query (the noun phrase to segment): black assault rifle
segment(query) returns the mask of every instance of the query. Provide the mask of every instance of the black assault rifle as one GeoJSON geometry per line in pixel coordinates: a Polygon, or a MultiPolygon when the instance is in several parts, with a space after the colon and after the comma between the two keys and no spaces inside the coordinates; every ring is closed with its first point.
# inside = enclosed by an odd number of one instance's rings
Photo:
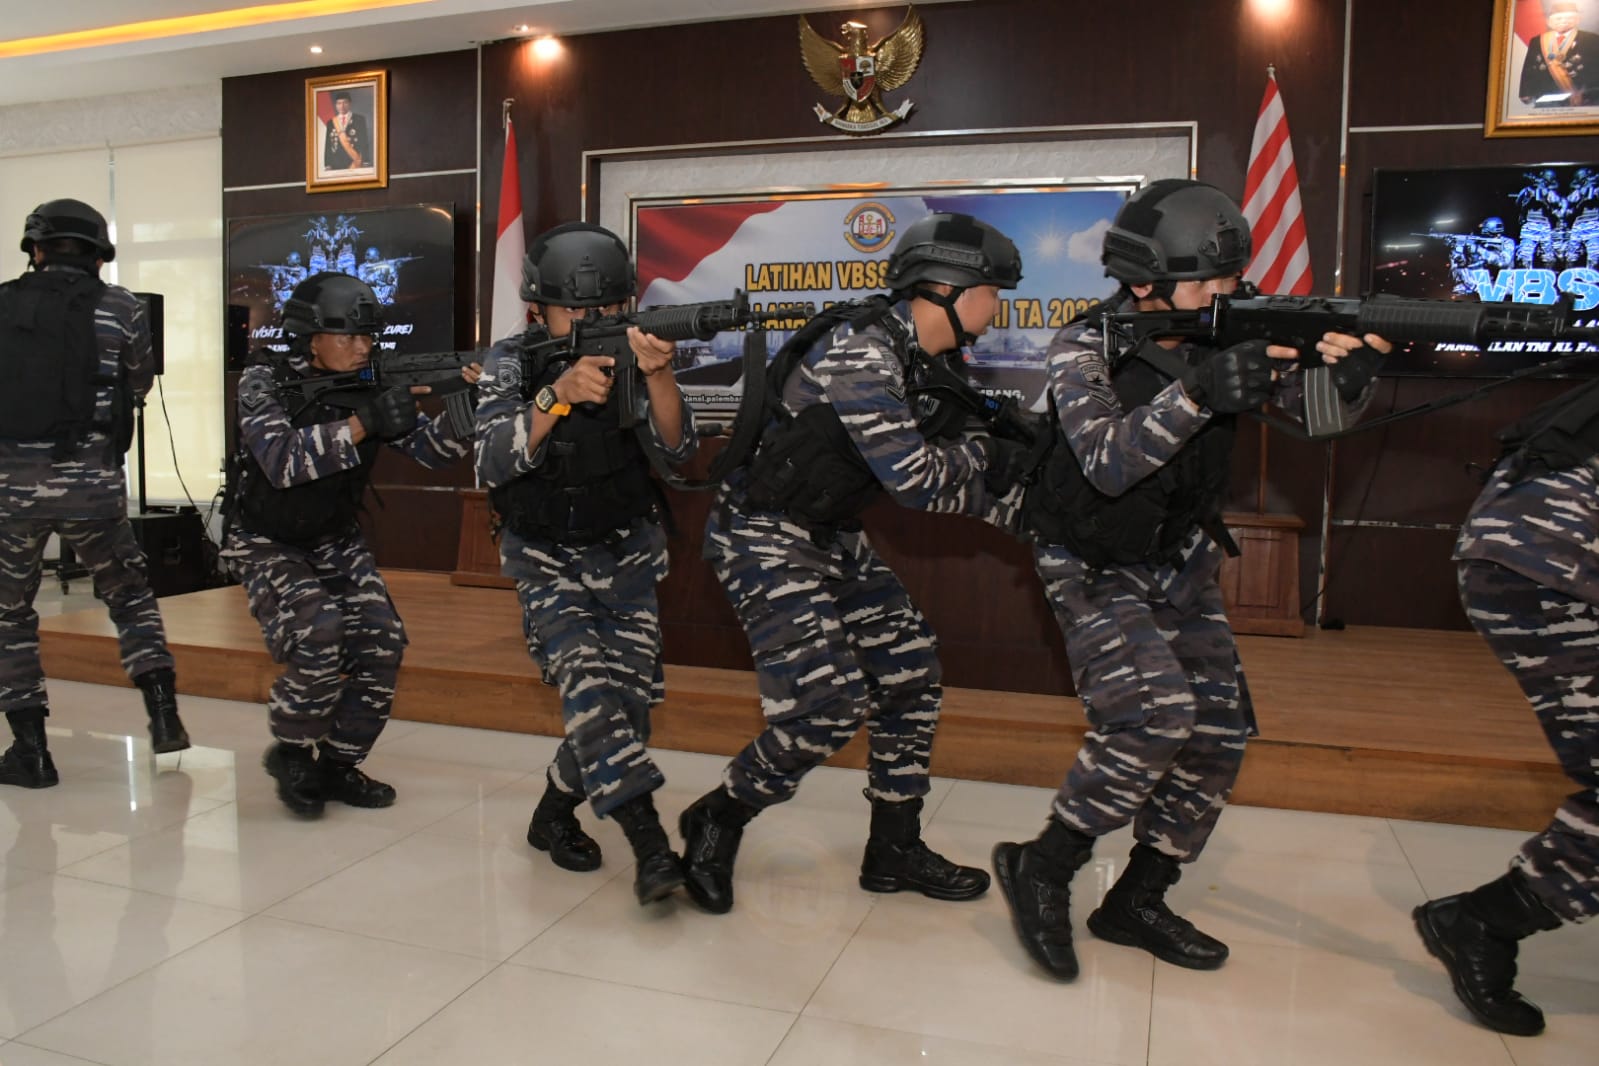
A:
{"type": "MultiPolygon", "coordinates": [[[[1031,448],[1037,446],[1048,425],[1048,419],[1025,414],[1013,397],[995,397],[976,388],[949,360],[963,358],[958,351],[951,356],[928,356],[919,352],[908,370],[907,392],[913,399],[913,408],[932,403],[947,405],[947,410],[978,419],[992,435],[1019,443],[1031,448]]],[[[924,409],[917,412],[923,425],[927,425],[927,415],[932,414],[932,421],[947,424],[944,417],[924,409]]]]}
{"type": "Polygon", "coordinates": [[[708,341],[721,332],[740,330],[750,326],[780,325],[789,320],[807,318],[814,309],[809,305],[776,305],[758,312],[751,311],[746,293],[738,289],[731,300],[664,306],[633,312],[572,321],[570,334],[523,347],[523,381],[530,383],[537,381],[551,361],[575,361],[584,356],[608,356],[615,361],[609,372],[614,377],[620,427],[630,428],[636,425],[641,374],[627,338],[628,328],[636,326],[645,333],[674,342],[690,340],[708,341]]]}
{"type": "Polygon", "coordinates": [[[430,395],[445,398],[446,413],[458,438],[470,438],[475,426],[475,388],[461,376],[463,369],[473,363],[483,363],[486,353],[477,350],[428,353],[407,353],[383,352],[373,356],[368,366],[356,371],[279,380],[274,384],[279,397],[291,419],[314,402],[355,411],[379,392],[396,387],[429,386],[430,395]]]}
{"type": "MultiPolygon", "coordinates": [[[[1599,356],[1599,319],[1577,319],[1574,298],[1567,294],[1556,304],[1491,303],[1413,299],[1379,294],[1362,298],[1261,295],[1250,286],[1232,295],[1216,295],[1209,306],[1198,309],[1127,312],[1096,311],[1089,314],[1101,323],[1106,361],[1113,371],[1149,339],[1181,338],[1219,349],[1250,340],[1262,340],[1300,350],[1299,364],[1308,370],[1323,366],[1315,345],[1328,331],[1352,335],[1376,334],[1390,341],[1465,344],[1485,347],[1497,341],[1566,342],[1568,356],[1555,363],[1532,367],[1479,389],[1365,422],[1359,429],[1365,430],[1473,398],[1510,380],[1551,374],[1574,363],[1599,356]]],[[[1357,431],[1344,425],[1344,409],[1325,374],[1306,374],[1306,428],[1311,438],[1328,439],[1357,431]]]]}
{"type": "Polygon", "coordinates": [[[1102,320],[1106,360],[1113,369],[1145,339],[1184,338],[1218,349],[1257,339],[1300,349],[1300,364],[1307,368],[1323,365],[1314,347],[1326,332],[1337,332],[1360,337],[1371,332],[1393,342],[1464,343],[1481,347],[1502,340],[1583,342],[1588,345],[1599,345],[1599,326],[1592,320],[1577,321],[1573,302],[1569,297],[1556,304],[1485,303],[1412,299],[1378,294],[1361,299],[1312,296],[1272,296],[1250,293],[1215,296],[1210,306],[1199,309],[1092,313],[1102,320]]]}

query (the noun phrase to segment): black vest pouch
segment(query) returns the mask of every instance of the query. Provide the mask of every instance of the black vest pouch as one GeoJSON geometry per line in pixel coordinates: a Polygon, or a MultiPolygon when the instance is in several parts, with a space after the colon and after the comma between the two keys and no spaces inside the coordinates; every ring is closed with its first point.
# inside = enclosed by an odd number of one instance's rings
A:
{"type": "Polygon", "coordinates": [[[1599,380],[1588,383],[1541,406],[1497,435],[1503,447],[1502,457],[1511,459],[1509,471],[1513,479],[1538,476],[1541,472],[1565,470],[1584,464],[1599,454],[1599,380]]]}
{"type": "Polygon", "coordinates": [[[758,510],[781,512],[810,532],[813,540],[821,546],[830,543],[840,530],[860,529],[859,516],[883,489],[859,453],[833,406],[819,402],[802,410],[799,415],[769,430],[752,463],[746,500],[758,510]]]}

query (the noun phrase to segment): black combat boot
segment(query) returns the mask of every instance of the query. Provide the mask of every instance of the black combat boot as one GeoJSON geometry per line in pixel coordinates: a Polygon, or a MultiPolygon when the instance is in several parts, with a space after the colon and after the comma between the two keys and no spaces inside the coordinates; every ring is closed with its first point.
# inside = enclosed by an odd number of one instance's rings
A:
{"type": "Polygon", "coordinates": [[[59,784],[59,778],[48,750],[44,724],[46,709],[39,707],[7,711],[6,715],[15,739],[13,744],[0,758],[0,783],[34,789],[51,787],[59,784]]]}
{"type": "Polygon", "coordinates": [[[728,913],[733,905],[733,869],[744,827],[760,810],[735,798],[718,786],[682,812],[678,826],[684,842],[684,873],[688,894],[702,909],[714,914],[728,913]]]}
{"type": "Polygon", "coordinates": [[[324,748],[316,763],[320,790],[325,800],[341,802],[358,808],[387,808],[396,802],[396,791],[392,786],[368,777],[357,764],[332,757],[324,748]]]}
{"type": "Polygon", "coordinates": [[[1014,928],[1026,951],[1050,974],[1066,982],[1077,978],[1080,968],[1073,948],[1070,918],[1070,882],[1076,871],[1089,861],[1095,838],[1069,828],[1051,817],[1040,837],[1024,844],[1002,843],[995,845],[992,856],[993,866],[1003,895],[1010,910],[1014,928]]]}
{"type": "Polygon", "coordinates": [[[669,840],[656,811],[652,796],[647,793],[627,802],[610,812],[625,833],[635,855],[635,895],[641,905],[664,899],[685,883],[679,858],[671,849],[669,840]]]}
{"type": "Polygon", "coordinates": [[[527,841],[535,849],[548,852],[555,865],[564,869],[581,872],[593,871],[601,866],[602,856],[599,844],[584,831],[575,814],[585,797],[564,793],[549,783],[534,812],[527,833],[527,841]]]}
{"type": "Polygon", "coordinates": [[[175,672],[169,669],[161,669],[142,674],[133,681],[142,691],[147,712],[153,753],[167,753],[185,750],[191,746],[189,737],[178,715],[175,686],[175,672]]]}
{"type": "Polygon", "coordinates": [[[1481,1023],[1500,1033],[1533,1037],[1546,1027],[1541,1010],[1514,990],[1518,941],[1536,932],[1556,929],[1562,921],[1534,895],[1520,869],[1513,869],[1505,875],[1471,891],[1426,902],[1413,910],[1413,920],[1429,952],[1446,966],[1458,998],[1481,1023]]]}
{"type": "Polygon", "coordinates": [[[957,865],[930,849],[921,839],[920,816],[924,801],[920,798],[894,802],[873,798],[869,838],[865,847],[859,881],[862,888],[872,892],[889,893],[910,889],[933,899],[956,901],[976,899],[986,892],[990,884],[989,874],[980,869],[957,865]]]}
{"type": "Polygon", "coordinates": [[[1174,914],[1163,899],[1167,889],[1177,882],[1182,874],[1177,860],[1141,843],[1135,847],[1121,876],[1106,894],[1100,906],[1087,918],[1086,925],[1097,937],[1118,944],[1141,948],[1172,964],[1196,970],[1218,969],[1226,960],[1230,951],[1225,944],[1197,930],[1189,921],[1174,914]]]}
{"type": "Polygon", "coordinates": [[[277,782],[277,796],[284,805],[295,814],[308,817],[320,816],[324,809],[324,799],[313,748],[279,741],[269,748],[263,758],[263,767],[277,782]]]}

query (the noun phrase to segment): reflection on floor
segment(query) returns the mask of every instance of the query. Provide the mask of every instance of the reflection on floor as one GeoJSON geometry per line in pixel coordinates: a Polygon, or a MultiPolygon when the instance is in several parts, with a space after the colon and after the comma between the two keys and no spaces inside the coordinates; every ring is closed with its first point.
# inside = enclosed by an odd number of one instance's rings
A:
{"type": "MultiPolygon", "coordinates": [[[[597,874],[562,873],[522,840],[553,740],[401,721],[388,730],[368,769],[399,788],[401,802],[385,812],[334,808],[318,823],[299,823],[279,806],[258,763],[266,735],[260,707],[189,697],[183,713],[200,748],[151,761],[136,691],[52,682],[51,740],[64,784],[46,792],[0,789],[0,1065],[109,1064],[593,1064],[1151,1064],[1483,1064],[1533,1066],[1591,1064],[1599,1038],[1599,923],[1536,937],[1523,950],[1521,988],[1548,1012],[1549,1032],[1536,1039],[1502,1038],[1469,1023],[1408,924],[1415,902],[1493,877],[1519,841],[1519,833],[1248,808],[1228,812],[1208,853],[1173,892],[1178,907],[1233,946],[1232,960],[1218,973],[1188,973],[1093,938],[1080,924],[1131,846],[1126,832],[1102,843],[1075,894],[1083,976],[1071,986],[1047,981],[1018,948],[997,895],[966,905],[866,894],[854,884],[867,815],[858,771],[818,770],[793,804],[766,813],[745,835],[734,913],[711,918],[679,898],[646,912],[633,903],[625,842],[614,825],[583,816],[607,852],[597,874]]],[[[1047,790],[938,780],[928,802],[928,840],[954,858],[983,864],[993,841],[1033,835],[1047,811],[1047,790]]],[[[664,751],[668,788],[657,801],[668,819],[716,780],[721,759],[664,751]]]]}

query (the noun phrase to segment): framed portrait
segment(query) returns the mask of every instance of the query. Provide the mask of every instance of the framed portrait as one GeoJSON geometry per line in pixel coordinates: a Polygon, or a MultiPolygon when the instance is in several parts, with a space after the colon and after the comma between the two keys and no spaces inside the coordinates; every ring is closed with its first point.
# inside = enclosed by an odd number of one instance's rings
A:
{"type": "Polygon", "coordinates": [[[1495,0],[1485,135],[1489,137],[1599,134],[1599,0],[1495,0]]]}
{"type": "Polygon", "coordinates": [[[387,71],[379,70],[306,79],[306,192],[322,192],[386,187],[388,179],[387,107],[388,103],[387,71]]]}

